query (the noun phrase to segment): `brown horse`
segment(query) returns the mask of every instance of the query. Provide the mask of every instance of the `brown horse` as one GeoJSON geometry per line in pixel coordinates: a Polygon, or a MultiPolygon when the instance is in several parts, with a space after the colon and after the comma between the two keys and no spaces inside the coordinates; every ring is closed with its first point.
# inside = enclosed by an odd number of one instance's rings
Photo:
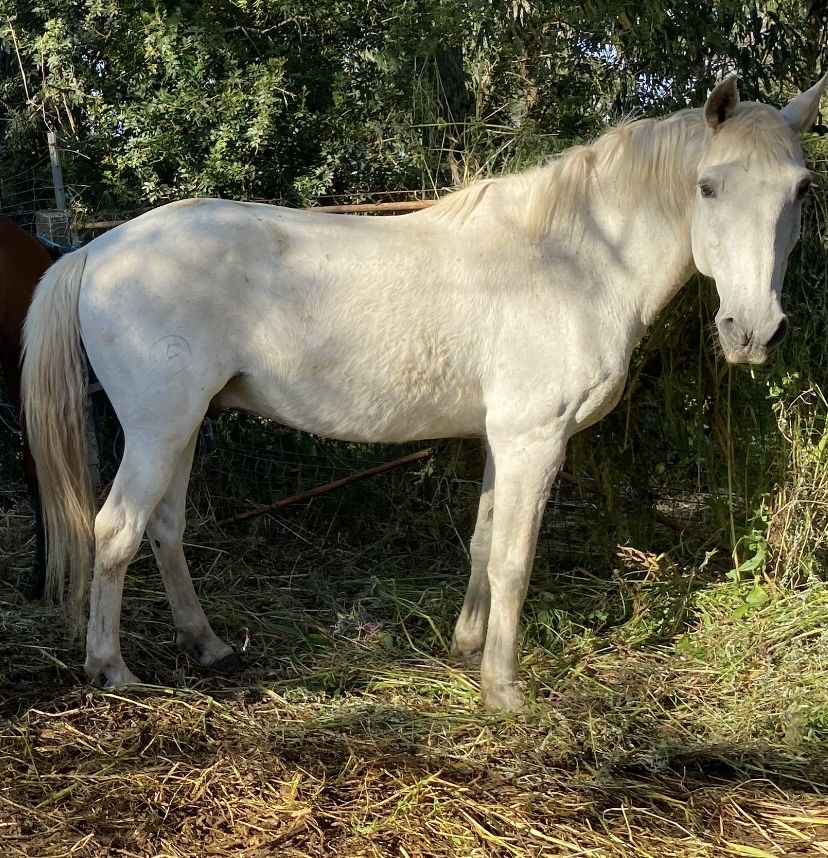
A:
{"type": "MultiPolygon", "coordinates": [[[[60,253],[48,250],[42,243],[7,218],[0,216],[0,361],[10,399],[19,417],[20,405],[21,329],[35,288],[41,276],[60,253]]],[[[21,421],[23,471],[35,517],[35,551],[28,593],[33,598],[41,597],[44,588],[45,562],[45,541],[38,481],[25,427],[21,421]]]]}

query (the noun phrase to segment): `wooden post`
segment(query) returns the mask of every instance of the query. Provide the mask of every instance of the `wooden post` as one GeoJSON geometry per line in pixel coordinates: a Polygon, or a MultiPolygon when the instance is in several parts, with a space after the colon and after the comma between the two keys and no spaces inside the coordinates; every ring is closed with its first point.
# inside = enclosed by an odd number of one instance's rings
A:
{"type": "Polygon", "coordinates": [[[52,173],[55,201],[55,206],[58,211],[66,211],[65,194],[62,170],[55,131],[47,131],[47,137],[52,173]]]}
{"type": "Polygon", "coordinates": [[[235,524],[290,505],[308,500],[385,472],[426,458],[431,455],[431,449],[425,449],[379,465],[368,469],[281,499],[274,502],[240,514],[221,519],[215,523],[220,526],[235,524]]]}

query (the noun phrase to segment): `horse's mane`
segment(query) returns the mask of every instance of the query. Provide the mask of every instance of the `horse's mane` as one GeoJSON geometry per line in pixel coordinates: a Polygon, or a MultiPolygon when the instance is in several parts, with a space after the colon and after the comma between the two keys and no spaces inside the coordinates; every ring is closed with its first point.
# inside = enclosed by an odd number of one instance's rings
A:
{"type": "MultiPolygon", "coordinates": [[[[602,187],[601,177],[609,176],[623,188],[625,205],[634,206],[643,202],[660,208],[667,215],[676,215],[685,210],[688,197],[695,187],[697,167],[703,152],[707,129],[701,109],[686,109],[660,119],[641,119],[624,121],[591,143],[572,147],[543,165],[516,174],[480,180],[445,197],[427,210],[429,216],[448,222],[461,223],[486,200],[496,196],[499,206],[512,199],[516,214],[530,233],[540,236],[559,222],[574,223],[589,205],[591,194],[602,187]],[[489,193],[496,188],[505,193],[495,195],[489,193]]],[[[710,140],[710,151],[715,153],[717,162],[754,157],[772,162],[801,159],[801,149],[797,137],[781,118],[777,110],[761,103],[743,102],[710,140]]]]}

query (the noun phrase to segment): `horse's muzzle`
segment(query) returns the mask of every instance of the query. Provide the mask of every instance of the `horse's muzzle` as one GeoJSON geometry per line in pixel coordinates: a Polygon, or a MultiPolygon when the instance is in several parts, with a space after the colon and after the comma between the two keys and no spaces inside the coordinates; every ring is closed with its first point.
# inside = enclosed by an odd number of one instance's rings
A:
{"type": "Polygon", "coordinates": [[[728,362],[734,364],[760,365],[765,363],[771,354],[784,339],[788,328],[787,316],[781,313],[771,321],[753,330],[730,315],[716,320],[722,349],[728,362]]]}

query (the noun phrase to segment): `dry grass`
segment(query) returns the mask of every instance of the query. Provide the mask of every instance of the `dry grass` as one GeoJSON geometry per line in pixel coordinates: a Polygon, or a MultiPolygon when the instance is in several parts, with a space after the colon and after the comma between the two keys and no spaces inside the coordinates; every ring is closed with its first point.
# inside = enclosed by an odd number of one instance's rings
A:
{"type": "MultiPolygon", "coordinates": [[[[415,499],[405,511],[390,509],[383,529],[339,495],[232,532],[215,533],[198,492],[188,550],[205,606],[218,631],[245,653],[243,668],[231,676],[206,675],[173,650],[166,601],[146,550],[128,580],[124,617],[126,660],[153,685],[113,694],[84,686],[77,653],[66,652],[56,618],[19,597],[14,587],[26,573],[25,514],[12,511],[4,521],[9,563],[0,594],[0,854],[10,856],[487,856],[491,855],[700,856],[828,855],[828,585],[785,590],[765,581],[760,599],[753,583],[730,580],[688,552],[658,556],[626,547],[604,573],[555,573],[545,559],[555,530],[551,518],[528,605],[523,668],[532,702],[526,715],[513,719],[489,716],[479,707],[475,675],[458,670],[446,661],[446,640],[466,582],[459,513],[473,487],[435,475],[445,514],[430,514],[420,473],[399,476],[415,499]]],[[[348,490],[358,500],[378,487],[348,490]]]]}

